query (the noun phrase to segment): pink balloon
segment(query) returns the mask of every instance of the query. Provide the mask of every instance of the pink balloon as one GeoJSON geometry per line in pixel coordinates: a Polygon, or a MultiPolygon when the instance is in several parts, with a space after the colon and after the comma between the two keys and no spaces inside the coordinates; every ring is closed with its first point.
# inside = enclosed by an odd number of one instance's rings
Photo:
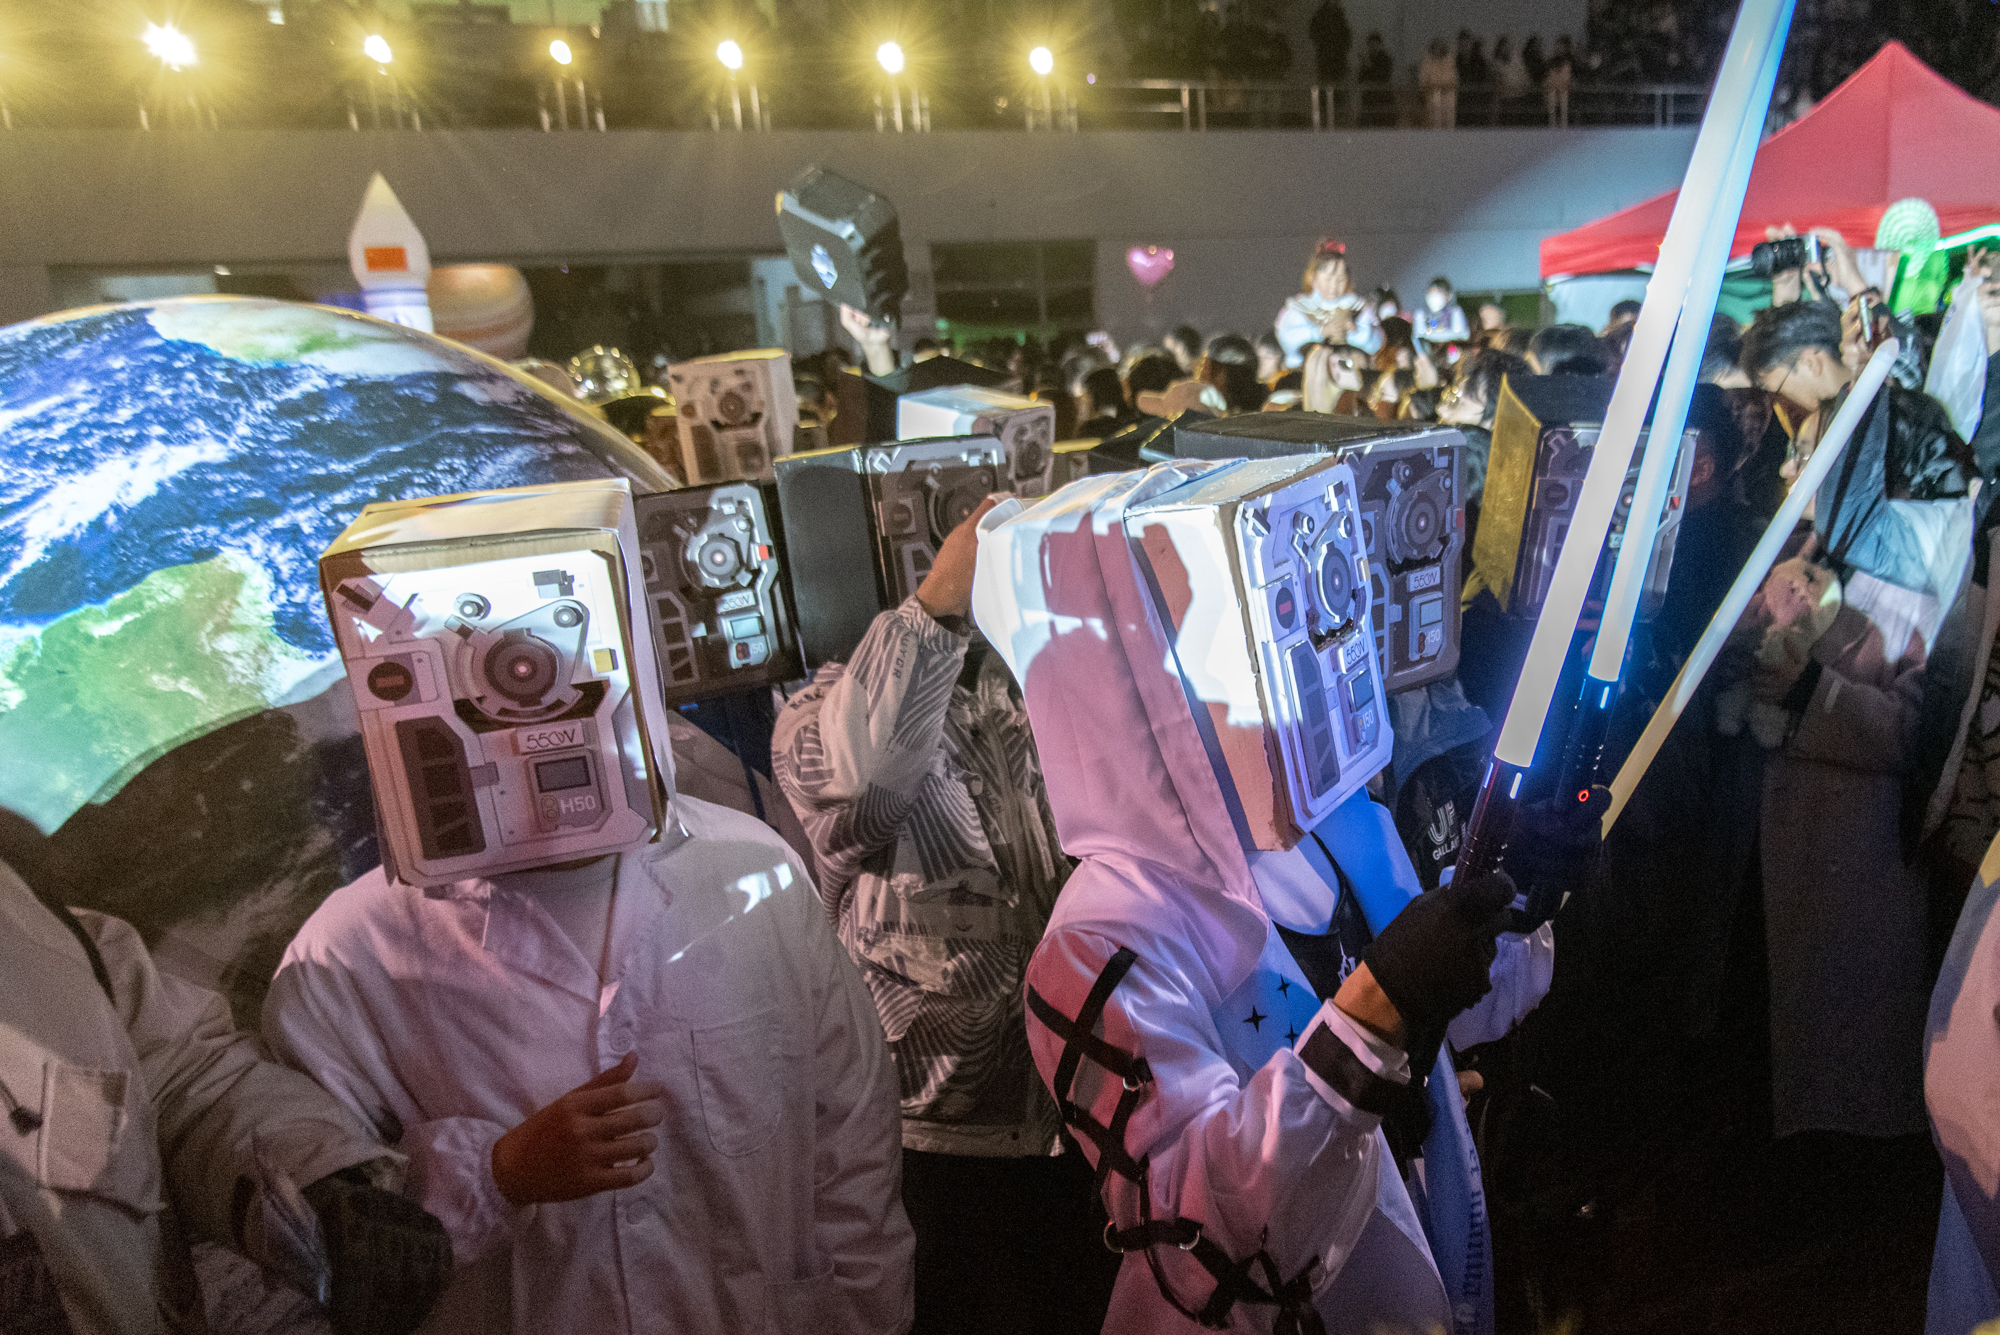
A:
{"type": "Polygon", "coordinates": [[[1155,286],[1167,277],[1174,267],[1174,251],[1170,248],[1158,246],[1136,246],[1128,250],[1125,258],[1128,268],[1138,282],[1147,289],[1155,286]]]}

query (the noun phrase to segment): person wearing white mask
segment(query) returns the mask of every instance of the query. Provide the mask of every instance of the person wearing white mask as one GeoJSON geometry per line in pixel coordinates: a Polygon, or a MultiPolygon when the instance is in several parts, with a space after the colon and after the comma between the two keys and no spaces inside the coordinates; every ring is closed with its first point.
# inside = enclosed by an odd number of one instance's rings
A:
{"type": "MultiPolygon", "coordinates": [[[[1275,713],[1216,685],[1227,663],[1259,653],[1228,601],[1228,557],[1169,539],[1140,509],[1176,487],[1227,491],[1234,470],[1298,465],[1298,460],[1211,465],[1184,462],[1075,483],[1028,509],[1003,505],[983,522],[973,607],[981,628],[1020,676],[1064,849],[1080,860],[1028,970],[1029,1037],[1038,1065],[1099,1177],[1111,1221],[1106,1242],[1124,1255],[1106,1333],[1271,1329],[1305,1332],[1491,1331],[1491,1267],[1478,1172],[1447,1047],[1497,1038],[1539,1001],[1553,974],[1553,940],[1545,923],[1526,936],[1503,932],[1514,887],[1504,874],[1477,875],[1424,894],[1387,814],[1366,796],[1367,765],[1344,766],[1329,788],[1290,772],[1296,731],[1327,715],[1324,696],[1275,713]],[[1278,811],[1324,811],[1308,831],[1279,834],[1278,811]]],[[[1329,524],[1301,525],[1274,500],[1263,533],[1305,534],[1317,569],[1329,524]]],[[[1296,614],[1275,575],[1278,617],[1296,614]]]]}
{"type": "Polygon", "coordinates": [[[1415,336],[1426,343],[1439,344],[1463,343],[1469,341],[1471,334],[1469,323],[1463,308],[1457,302],[1452,285],[1447,277],[1440,275],[1432,280],[1425,292],[1423,306],[1414,316],[1415,336]]]}

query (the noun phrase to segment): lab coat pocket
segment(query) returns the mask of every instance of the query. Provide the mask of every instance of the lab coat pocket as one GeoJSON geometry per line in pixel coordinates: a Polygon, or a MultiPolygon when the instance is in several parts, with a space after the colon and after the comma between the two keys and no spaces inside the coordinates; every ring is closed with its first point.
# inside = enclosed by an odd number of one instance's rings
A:
{"type": "Polygon", "coordinates": [[[42,1186],[55,1190],[91,1193],[145,1213],[159,1208],[157,1175],[133,1125],[142,1093],[132,1072],[75,1066],[51,1059],[44,1064],[42,1108],[36,1174],[42,1186]]]}
{"type": "Polygon", "coordinates": [[[772,1137],[784,1097],[777,1057],[780,1044],[780,1016],[772,1009],[730,1023],[695,1029],[692,1036],[701,1110],[711,1143],[720,1154],[738,1158],[761,1149],[772,1137]]]}
{"type": "Polygon", "coordinates": [[[773,1282],[770,1286],[767,1313],[767,1330],[773,1335],[796,1335],[821,1329],[831,1314],[835,1288],[833,1267],[829,1265],[821,1273],[807,1278],[784,1282],[773,1282]]]}

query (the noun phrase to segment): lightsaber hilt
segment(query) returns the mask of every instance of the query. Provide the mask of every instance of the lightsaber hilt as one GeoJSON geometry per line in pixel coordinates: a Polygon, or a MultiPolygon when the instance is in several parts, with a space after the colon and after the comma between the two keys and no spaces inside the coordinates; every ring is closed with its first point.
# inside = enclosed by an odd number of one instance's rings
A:
{"type": "Polygon", "coordinates": [[[1559,796],[1569,796],[1580,802],[1588,802],[1590,788],[1596,784],[1605,749],[1611,716],[1619,694],[1619,683],[1585,674],[1556,791],[1559,796]]]}
{"type": "Polygon", "coordinates": [[[1497,869],[1513,832],[1521,805],[1521,796],[1528,770],[1496,757],[1490,759],[1473,807],[1465,826],[1465,837],[1453,873],[1455,878],[1487,873],[1497,869]]]}

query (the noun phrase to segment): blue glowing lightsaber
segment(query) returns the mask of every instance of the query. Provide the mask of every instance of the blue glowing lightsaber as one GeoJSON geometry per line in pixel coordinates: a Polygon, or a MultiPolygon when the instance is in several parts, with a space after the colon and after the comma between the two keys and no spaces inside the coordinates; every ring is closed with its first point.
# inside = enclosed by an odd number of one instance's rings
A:
{"type": "Polygon", "coordinates": [[[1585,797],[1596,776],[1633,626],[1651,562],[1659,523],[1679,458],[1679,448],[1744,198],[1765,121],[1759,109],[1768,107],[1784,48],[1782,29],[1768,46],[1750,94],[1751,113],[1742,120],[1721,189],[1715,223],[1703,235],[1659,387],[1651,428],[1583,686],[1559,791],[1585,797]]]}
{"type": "Polygon", "coordinates": [[[1707,230],[1720,224],[1733,236],[1743,192],[1727,198],[1737,146],[1751,117],[1760,129],[1771,93],[1765,74],[1773,48],[1782,48],[1794,0],[1743,0],[1609,408],[1589,465],[1508,713],[1467,827],[1459,875],[1496,867],[1510,835],[1519,800],[1630,464],[1677,323],[1688,300],[1707,230]]]}

